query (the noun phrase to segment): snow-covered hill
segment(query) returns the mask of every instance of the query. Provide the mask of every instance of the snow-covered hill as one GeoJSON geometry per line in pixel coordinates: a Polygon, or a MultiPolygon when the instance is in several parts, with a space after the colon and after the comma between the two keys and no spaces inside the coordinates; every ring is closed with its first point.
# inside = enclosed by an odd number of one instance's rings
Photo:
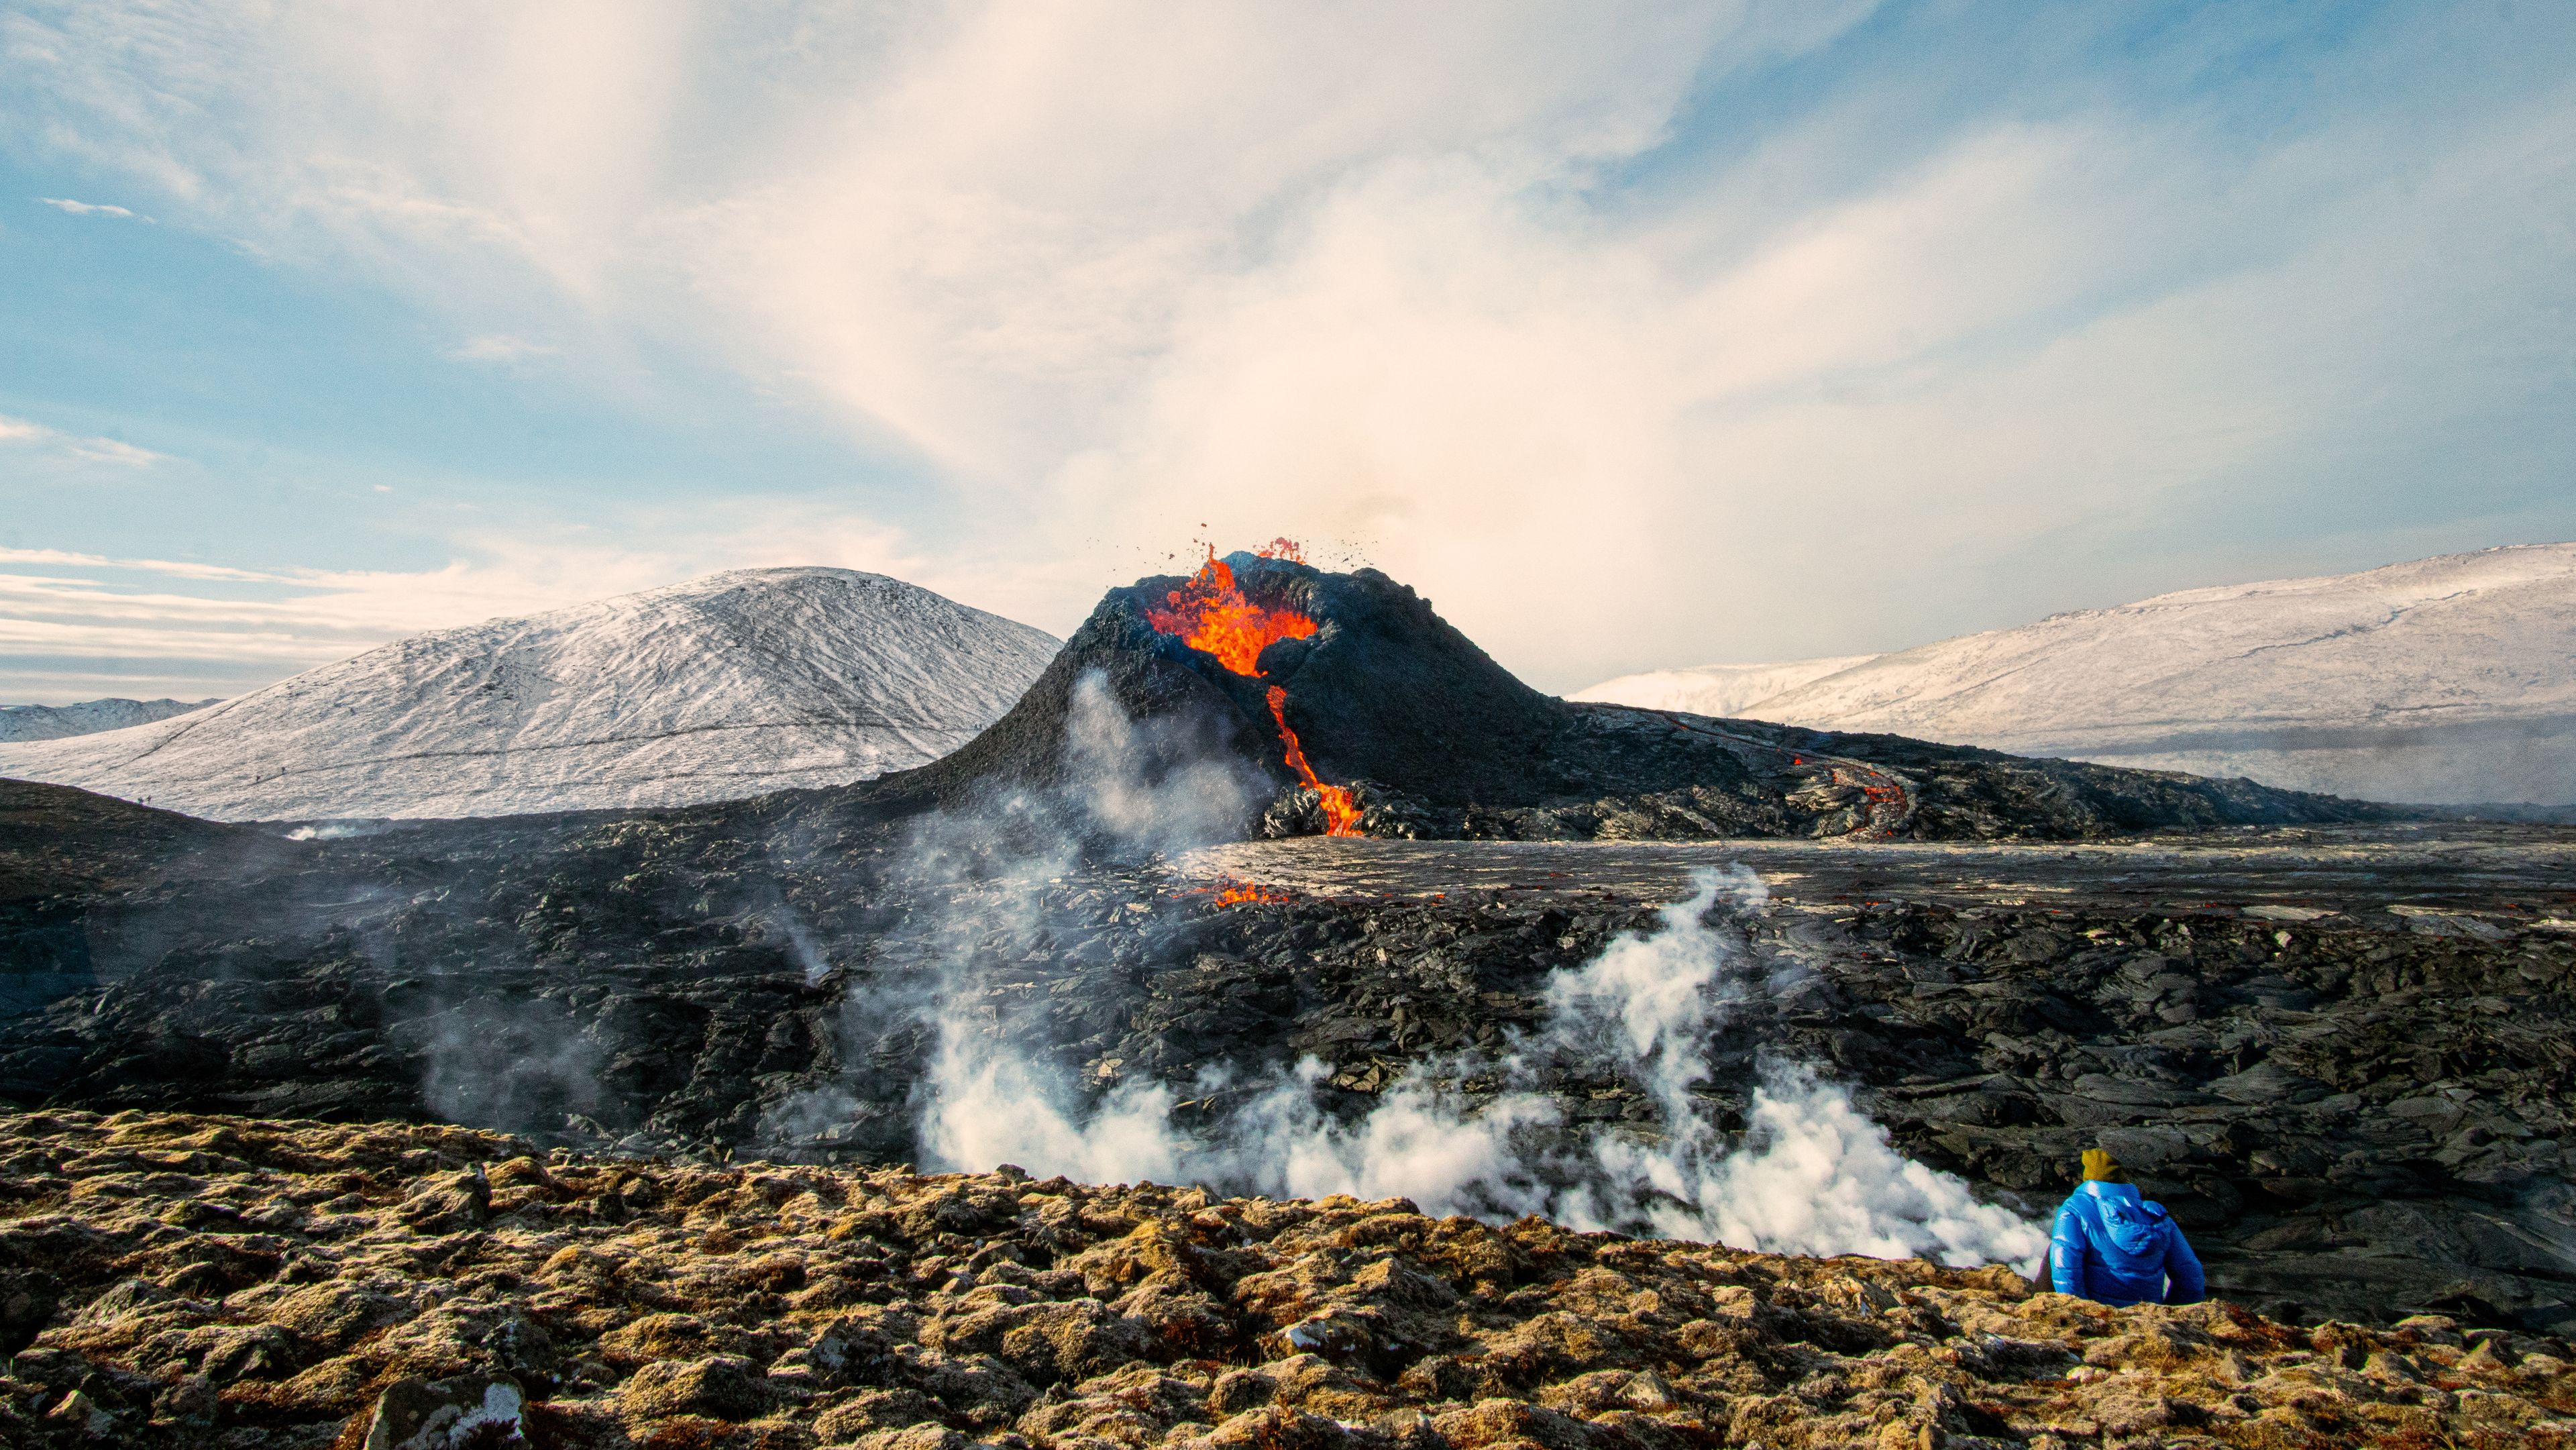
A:
{"type": "Polygon", "coordinates": [[[2576,802],[2576,544],[2542,544],[2431,558],[2355,574],[2193,590],[1863,659],[1749,701],[1734,686],[1742,666],[1666,672],[1605,682],[1575,696],[1844,730],[1881,731],[2028,754],[2255,779],[2267,785],[2414,802],[2576,802]],[[1673,704],[1700,675],[1709,681],[1703,699],[1733,710],[1673,704]]]}
{"type": "Polygon", "coordinates": [[[0,707],[0,743],[59,739],[152,723],[219,703],[215,698],[190,702],[164,698],[146,702],[116,697],[58,706],[30,705],[0,707]]]}
{"type": "Polygon", "coordinates": [[[827,568],[745,570],[554,612],[414,636],[176,719],[76,738],[0,746],[0,776],[63,783],[221,820],[440,817],[683,804],[857,780],[928,762],[962,744],[1016,702],[1059,646],[1047,634],[884,576],[827,568]]]}
{"type": "Polygon", "coordinates": [[[1615,678],[1569,696],[1577,700],[1593,700],[1727,718],[1758,718],[1749,713],[1759,702],[1880,657],[1871,654],[1796,661],[1732,665],[1711,665],[1642,673],[1615,678]]]}

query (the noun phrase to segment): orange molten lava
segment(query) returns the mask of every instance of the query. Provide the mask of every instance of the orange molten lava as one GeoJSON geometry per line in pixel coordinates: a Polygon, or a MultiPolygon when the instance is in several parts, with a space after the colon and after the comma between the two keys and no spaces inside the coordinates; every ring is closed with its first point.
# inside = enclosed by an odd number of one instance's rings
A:
{"type": "MultiPolygon", "coordinates": [[[[1232,673],[1257,677],[1261,651],[1276,640],[1308,638],[1319,630],[1314,620],[1293,609],[1268,609],[1247,599],[1237,586],[1232,569],[1210,547],[1207,562],[1182,588],[1167,593],[1168,608],[1146,610],[1147,622],[1160,633],[1178,636],[1188,645],[1211,654],[1232,673]]],[[[1319,795],[1330,836],[1358,836],[1361,812],[1350,788],[1322,783],[1308,764],[1298,738],[1284,718],[1285,689],[1272,685],[1266,695],[1285,748],[1285,759],[1304,784],[1319,795]]],[[[1281,537],[1258,551],[1260,557],[1304,562],[1300,545],[1281,537]]]]}
{"type": "Polygon", "coordinates": [[[1231,875],[1220,877],[1214,887],[1208,888],[1214,892],[1214,905],[1225,906],[1246,903],[1285,903],[1294,899],[1287,894],[1231,875]]]}
{"type": "Polygon", "coordinates": [[[1361,813],[1351,789],[1322,783],[1307,763],[1297,736],[1284,719],[1285,689],[1274,686],[1267,691],[1267,699],[1286,748],[1286,761],[1306,785],[1319,795],[1327,823],[1327,836],[1357,836],[1361,813]]]}
{"type": "MultiPolygon", "coordinates": [[[[1231,673],[1257,675],[1260,651],[1275,640],[1311,637],[1319,628],[1311,618],[1292,610],[1269,610],[1244,598],[1228,565],[1214,555],[1212,546],[1207,562],[1182,589],[1167,593],[1168,609],[1147,609],[1147,620],[1158,632],[1180,636],[1187,644],[1217,657],[1231,673]]],[[[1264,557],[1281,557],[1264,550],[1264,557]]]]}

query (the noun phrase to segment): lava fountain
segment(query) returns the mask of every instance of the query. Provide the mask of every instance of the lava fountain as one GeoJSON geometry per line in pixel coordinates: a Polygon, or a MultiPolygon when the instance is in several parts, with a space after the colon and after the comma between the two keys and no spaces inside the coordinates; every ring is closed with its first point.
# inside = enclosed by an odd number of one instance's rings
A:
{"type": "MultiPolygon", "coordinates": [[[[1294,609],[1265,607],[1242,594],[1230,566],[1216,556],[1211,545],[1206,563],[1182,588],[1166,593],[1167,608],[1147,608],[1146,619],[1155,630],[1211,655],[1232,674],[1259,677],[1258,658],[1265,647],[1279,640],[1311,638],[1320,628],[1312,618],[1294,609]]],[[[1267,689],[1267,700],[1284,747],[1284,759],[1302,782],[1319,796],[1330,836],[1357,836],[1361,811],[1350,788],[1323,783],[1308,763],[1297,735],[1285,719],[1286,690],[1274,685],[1267,689]]],[[[1297,546],[1283,538],[1260,550],[1260,556],[1303,561],[1297,546]]]]}

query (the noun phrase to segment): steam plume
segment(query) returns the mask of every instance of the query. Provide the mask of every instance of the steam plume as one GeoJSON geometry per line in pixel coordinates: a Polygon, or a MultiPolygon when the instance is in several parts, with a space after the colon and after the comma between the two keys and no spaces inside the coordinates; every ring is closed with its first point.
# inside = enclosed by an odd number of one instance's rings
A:
{"type": "MultiPolygon", "coordinates": [[[[1317,1086],[1329,1069],[1310,1059],[1272,1077],[1211,1124],[1185,1132],[1173,1122],[1174,1093],[1159,1082],[1129,1081],[1089,1105],[1060,1068],[1023,1050],[981,1004],[975,961],[1027,949],[1046,929],[1040,888],[1074,859],[1078,841],[1166,851],[1210,839],[1240,817],[1258,784],[1204,760],[1146,776],[1135,763],[1155,755],[1094,675],[1078,684],[1065,748],[1070,784],[1060,799],[1006,802],[1014,846],[999,854],[976,823],[949,819],[926,829],[918,857],[927,870],[952,871],[973,858],[981,888],[953,894],[932,1018],[939,1041],[916,1099],[922,1148],[941,1167],[985,1170],[1001,1162],[1098,1181],[1195,1180],[1228,1191],[1411,1197],[1429,1213],[1542,1214],[1576,1225],[1790,1252],[1933,1256],[1954,1264],[2028,1260],[2044,1236],[2012,1211],[1977,1201],[1962,1180],[1906,1160],[1838,1087],[1785,1060],[1763,1064],[1740,1133],[1720,1127],[1705,1044],[1733,1003],[1788,983],[1766,980],[1733,923],[1766,905],[1760,881],[1742,869],[1703,872],[1691,897],[1664,908],[1653,930],[1620,935],[1590,962],[1550,974],[1542,1026],[1494,1049],[1426,1060],[1354,1122],[1335,1118],[1319,1104],[1317,1086]],[[1638,1085],[1649,1110],[1645,1121],[1586,1131],[1566,1124],[1545,1083],[1608,1076],[1638,1085]]],[[[1225,1085],[1226,1067],[1203,1068],[1200,1089],[1225,1085]]]]}

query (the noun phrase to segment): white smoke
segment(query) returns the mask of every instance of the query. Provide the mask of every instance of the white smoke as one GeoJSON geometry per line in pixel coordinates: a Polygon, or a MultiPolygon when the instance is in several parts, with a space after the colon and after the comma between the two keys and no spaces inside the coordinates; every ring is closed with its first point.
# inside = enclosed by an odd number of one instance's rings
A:
{"type": "Polygon", "coordinates": [[[284,838],[292,841],[334,840],[370,836],[381,833],[388,828],[384,822],[353,820],[325,822],[295,826],[284,833],[284,838]]]}
{"type": "Polygon", "coordinates": [[[816,935],[803,917],[792,909],[782,906],[780,924],[789,944],[790,954],[798,964],[808,986],[819,984],[830,973],[831,965],[816,935]]]}
{"type": "Polygon", "coordinates": [[[1705,1044],[1728,1004],[1755,986],[1744,946],[1707,920],[1723,897],[1738,911],[1757,911],[1766,899],[1758,879],[1739,868],[1701,873],[1693,896],[1664,908],[1655,932],[1621,935],[1585,966],[1552,972],[1542,994],[1549,1013],[1540,1029],[1488,1064],[1459,1059],[1427,1064],[1354,1126],[1335,1123],[1312,1108],[1312,1071],[1257,1103],[1218,1154],[1271,1192],[1410,1196],[1431,1212],[1538,1213],[1576,1227],[1710,1241],[1775,1252],[1935,1257],[1952,1264],[2026,1260],[2043,1245],[2041,1230],[2008,1210],[1976,1201],[1966,1182],[1905,1159],[1839,1088],[1780,1062],[1765,1067],[1740,1139],[1723,1131],[1694,1091],[1711,1077],[1705,1044]],[[1607,1069],[1643,1089],[1649,1120],[1599,1131],[1571,1151],[1562,1144],[1556,1103],[1533,1086],[1553,1071],[1592,1079],[1607,1069]],[[1510,1085],[1480,1105],[1436,1084],[1481,1077],[1510,1085]]]}
{"type": "Polygon", "coordinates": [[[942,1045],[928,1075],[931,1091],[921,1127],[922,1141],[936,1163],[949,1167],[986,1169],[1008,1162],[1089,1182],[1176,1181],[1184,1143],[1171,1129],[1174,1095],[1160,1083],[1136,1080],[1120,1084],[1085,1113],[1071,1106],[1075,1096],[1059,1074],[990,1035],[975,1032],[953,1018],[941,1021],[942,1045]]]}
{"type": "Polygon", "coordinates": [[[1059,1069],[1010,1042],[997,1018],[978,1012],[977,955],[1033,948],[1046,927],[1043,889],[1075,866],[1085,841],[1131,856],[1184,850],[1227,837],[1256,808],[1268,784],[1217,752],[1193,747],[1187,722],[1138,722],[1125,715],[1099,671],[1078,676],[1071,693],[1062,760],[1069,786],[1044,797],[1019,795],[972,819],[941,817],[925,825],[913,844],[916,869],[953,879],[972,872],[981,888],[954,898],[967,907],[942,922],[941,987],[932,1018],[939,1044],[916,1098],[920,1142],[936,1164],[987,1168],[1008,1161],[1095,1182],[1177,1178],[1184,1145],[1169,1126],[1175,1096],[1160,1083],[1131,1079],[1087,1106],[1059,1069]]]}
{"type": "Polygon", "coordinates": [[[1129,718],[1113,695],[1103,674],[1095,670],[1080,675],[1071,694],[1062,758],[1071,802],[1092,836],[1105,836],[1126,852],[1175,852],[1227,839],[1270,792],[1268,784],[1228,757],[1190,738],[1192,721],[1161,721],[1147,727],[1129,718]]]}
{"type": "Polygon", "coordinates": [[[2039,1227],[1996,1205],[1977,1202],[1960,1179],[1906,1159],[1896,1152],[1884,1131],[1861,1114],[1841,1089],[1819,1082],[1803,1068],[1777,1067],[1754,1093],[1747,1138],[1752,1150],[1726,1154],[1696,1168],[1670,1157],[1618,1165],[1636,1176],[1677,1177],[1689,1190],[1648,1206],[1648,1216],[1660,1236],[1702,1238],[1746,1248],[1809,1253],[1858,1253],[1884,1257],[1927,1255],[1955,1265],[2025,1261],[2042,1251],[2046,1237],[2039,1227]]]}
{"type": "Polygon", "coordinates": [[[1545,1178],[1516,1140],[1557,1125],[1560,1116],[1552,1101],[1527,1091],[1504,1095],[1478,1108],[1467,1106],[1420,1075],[1397,1082],[1363,1120],[1346,1126],[1320,1112],[1313,1089],[1325,1070],[1309,1058],[1292,1075],[1230,1118],[1211,1157],[1219,1181],[1274,1194],[1308,1197],[1342,1192],[1364,1198],[1407,1197],[1434,1214],[1461,1212],[1504,1218],[1547,1210],[1545,1178]]]}
{"type": "MultiPolygon", "coordinates": [[[[1619,935],[1589,963],[1551,973],[1542,990],[1545,1020],[1496,1049],[1426,1059],[1353,1122],[1326,1113],[1317,1088],[1329,1070],[1310,1058],[1266,1083],[1229,1113],[1184,1131],[1169,1086],[1135,1077],[1092,1099],[1057,1065],[1018,1046],[987,999],[979,966],[1026,958],[1046,934],[1045,887],[1075,864],[1077,840],[1110,839],[1132,852],[1173,851],[1219,837],[1239,822],[1263,785],[1206,756],[1150,770],[1138,762],[1175,757],[1145,724],[1127,719],[1098,675],[1084,676],[1074,691],[1064,757],[1070,785],[1054,799],[1014,798],[973,821],[950,819],[927,826],[913,854],[923,870],[963,882],[935,930],[941,967],[927,1014],[939,1039],[916,1097],[919,1143],[935,1166],[982,1171],[1004,1162],[1090,1181],[1199,1181],[1221,1190],[1411,1198],[1427,1211],[1504,1218],[1535,1212],[1578,1227],[1703,1240],[1768,1251],[1935,1257],[1954,1264],[2028,1260],[2045,1242],[2040,1229],[2005,1209],[1977,1201],[1964,1181],[1905,1159],[1839,1088],[1790,1063],[1765,1064],[1737,1133],[1721,1128],[1707,1045],[1733,1004],[1789,983],[1767,979],[1730,922],[1766,906],[1760,880],[1742,869],[1703,872],[1691,897],[1664,908],[1653,930],[1619,935]],[[1549,1087],[1607,1079],[1635,1085],[1644,1113],[1590,1129],[1567,1123],[1549,1087]]],[[[1207,1069],[1194,1091],[1202,1098],[1227,1085],[1223,1068],[1207,1069]]]]}

